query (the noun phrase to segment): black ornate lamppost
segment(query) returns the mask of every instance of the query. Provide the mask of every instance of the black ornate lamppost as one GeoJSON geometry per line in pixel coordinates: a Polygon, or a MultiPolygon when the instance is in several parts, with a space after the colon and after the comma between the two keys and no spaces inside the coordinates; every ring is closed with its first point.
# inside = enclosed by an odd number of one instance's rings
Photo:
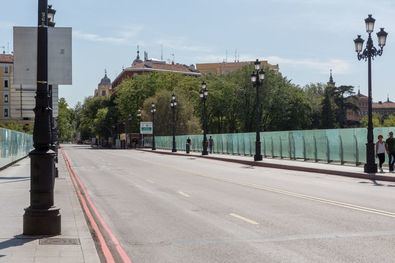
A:
{"type": "MultiPolygon", "coordinates": [[[[136,112],[137,122],[139,126],[140,124],[142,114],[141,113],[141,109],[138,109],[137,114],[136,112]]],[[[143,147],[144,146],[144,142],[143,137],[140,137],[143,135],[139,136],[140,143],[139,147],[143,147]]]]}
{"type": "MultiPolygon", "coordinates": [[[[52,110],[51,113],[51,131],[52,135],[51,140],[51,149],[56,152],[55,153],[55,159],[54,165],[55,173],[55,177],[58,177],[58,169],[57,165],[58,161],[58,144],[59,146],[58,137],[58,131],[57,122],[53,115],[53,85],[48,85],[49,90],[50,102],[50,106],[52,110]]],[[[55,22],[54,18],[56,13],[56,10],[52,8],[52,5],[48,5],[48,27],[55,27],[55,22]]]]}
{"type": "Polygon", "coordinates": [[[31,177],[30,206],[26,208],[23,218],[23,234],[28,235],[57,235],[61,233],[61,216],[58,208],[54,206],[54,187],[55,175],[54,166],[55,153],[51,148],[52,136],[51,125],[52,109],[50,106],[50,100],[48,82],[48,5],[48,0],[38,0],[38,19],[37,42],[37,80],[36,103],[34,110],[35,114],[35,119],[33,135],[33,143],[34,149],[29,154],[31,161],[31,177]]]}
{"type": "Polygon", "coordinates": [[[208,151],[207,148],[208,144],[207,137],[207,125],[206,102],[208,95],[208,91],[206,83],[203,81],[201,85],[201,89],[199,93],[200,99],[201,97],[202,107],[203,127],[203,146],[202,155],[208,155],[208,151]]]}
{"type": "Polygon", "coordinates": [[[151,111],[150,109],[152,116],[152,150],[156,150],[155,139],[155,117],[156,107],[154,103],[152,103],[151,107],[151,111]]]}
{"type": "Polygon", "coordinates": [[[383,47],[385,46],[388,33],[384,31],[384,28],[381,28],[379,32],[377,33],[379,50],[374,46],[372,37],[371,36],[374,31],[375,20],[372,15],[368,15],[368,18],[365,19],[366,29],[368,34],[368,38],[365,49],[363,49],[364,40],[362,39],[360,34],[354,41],[358,60],[363,60],[368,61],[368,124],[367,133],[366,156],[366,163],[363,170],[367,173],[377,173],[377,165],[375,162],[375,148],[373,131],[372,110],[372,84],[371,65],[372,59],[377,56],[381,56],[383,53],[383,47]]]}
{"type": "Polygon", "coordinates": [[[255,150],[254,161],[262,161],[261,147],[260,136],[261,120],[261,116],[260,93],[260,89],[263,85],[264,77],[265,79],[265,74],[264,70],[260,68],[260,62],[257,58],[254,64],[254,70],[251,76],[251,81],[253,85],[256,89],[256,137],[255,150]]]}
{"type": "Polygon", "coordinates": [[[128,117],[127,121],[125,125],[125,136],[126,134],[125,148],[128,149],[128,141],[129,137],[128,135],[129,129],[127,128],[130,128],[132,120],[132,114],[129,114],[128,117]]]}
{"type": "Polygon", "coordinates": [[[177,105],[177,103],[176,96],[173,94],[171,99],[170,106],[172,110],[172,118],[173,116],[172,125],[172,152],[177,152],[176,145],[176,141],[175,137],[176,131],[176,116],[175,112],[177,105]]]}

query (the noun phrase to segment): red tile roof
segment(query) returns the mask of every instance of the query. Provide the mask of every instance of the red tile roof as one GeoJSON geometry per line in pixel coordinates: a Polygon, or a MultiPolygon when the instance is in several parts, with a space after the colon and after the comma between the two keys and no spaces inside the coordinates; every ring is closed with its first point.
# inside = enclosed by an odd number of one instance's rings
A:
{"type": "Polygon", "coordinates": [[[373,103],[372,106],[374,109],[395,109],[395,103],[391,102],[383,102],[381,103],[373,103]]]}
{"type": "Polygon", "coordinates": [[[0,63],[13,63],[13,59],[14,61],[13,55],[9,54],[0,54],[0,63]]]}

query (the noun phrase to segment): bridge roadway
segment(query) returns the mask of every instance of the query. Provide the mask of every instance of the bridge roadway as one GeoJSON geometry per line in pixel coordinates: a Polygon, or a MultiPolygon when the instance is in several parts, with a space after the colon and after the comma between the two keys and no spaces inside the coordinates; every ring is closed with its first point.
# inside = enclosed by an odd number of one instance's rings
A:
{"type": "Polygon", "coordinates": [[[190,157],[170,156],[132,150],[97,150],[78,145],[63,145],[65,151],[70,158],[74,169],[85,185],[94,204],[134,263],[147,262],[191,263],[196,262],[395,262],[395,183],[375,182],[367,180],[275,169],[260,168],[190,157]]]}

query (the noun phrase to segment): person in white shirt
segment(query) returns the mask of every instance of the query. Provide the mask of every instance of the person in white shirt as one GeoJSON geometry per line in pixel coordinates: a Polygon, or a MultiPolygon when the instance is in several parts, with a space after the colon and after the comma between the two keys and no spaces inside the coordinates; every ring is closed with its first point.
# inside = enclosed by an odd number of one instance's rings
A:
{"type": "Polygon", "coordinates": [[[385,142],[383,141],[383,137],[384,136],[380,135],[378,136],[378,140],[376,144],[376,155],[379,160],[379,168],[381,173],[383,173],[384,172],[382,166],[385,161],[385,155],[386,151],[385,142]]]}

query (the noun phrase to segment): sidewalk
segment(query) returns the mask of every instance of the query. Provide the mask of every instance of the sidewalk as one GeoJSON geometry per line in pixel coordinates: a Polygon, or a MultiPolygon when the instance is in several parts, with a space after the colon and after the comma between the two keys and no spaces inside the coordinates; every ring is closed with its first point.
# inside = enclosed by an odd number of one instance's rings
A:
{"type": "Polygon", "coordinates": [[[56,179],[55,188],[55,205],[60,208],[62,229],[62,235],[50,238],[23,236],[23,220],[24,208],[29,207],[30,173],[30,162],[29,158],[24,159],[6,169],[0,171],[0,205],[1,209],[0,224],[0,262],[14,263],[47,262],[73,263],[88,262],[96,263],[100,261],[96,248],[70,178],[65,166],[65,163],[61,155],[59,155],[59,178],[56,179]]]}
{"type": "Polygon", "coordinates": [[[265,167],[270,168],[291,170],[316,173],[349,177],[373,180],[395,182],[395,173],[388,173],[367,174],[363,172],[363,165],[357,166],[334,164],[330,164],[317,162],[281,159],[265,158],[261,161],[257,162],[253,161],[253,156],[228,155],[222,154],[210,154],[206,156],[202,156],[200,152],[191,152],[190,154],[180,151],[173,153],[169,150],[164,150],[158,149],[155,151],[144,149],[141,151],[147,151],[160,154],[187,156],[192,156],[198,158],[204,158],[228,162],[240,163],[247,165],[265,167]]]}

